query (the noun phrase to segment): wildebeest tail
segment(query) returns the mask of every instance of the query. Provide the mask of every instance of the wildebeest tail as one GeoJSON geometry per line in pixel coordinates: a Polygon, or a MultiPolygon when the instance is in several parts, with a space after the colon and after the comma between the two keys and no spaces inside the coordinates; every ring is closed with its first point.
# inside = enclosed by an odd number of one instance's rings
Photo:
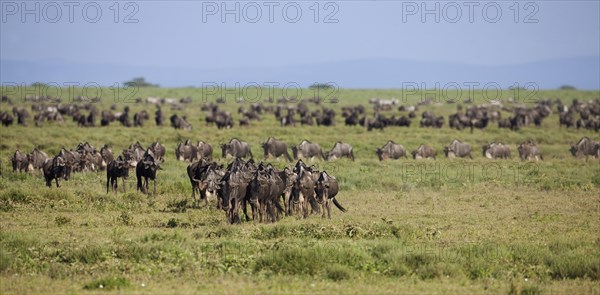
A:
{"type": "Polygon", "coordinates": [[[341,205],[334,197],[332,200],[334,204],[337,208],[343,212],[345,212],[348,210],[346,209],[342,206],[341,205]]]}

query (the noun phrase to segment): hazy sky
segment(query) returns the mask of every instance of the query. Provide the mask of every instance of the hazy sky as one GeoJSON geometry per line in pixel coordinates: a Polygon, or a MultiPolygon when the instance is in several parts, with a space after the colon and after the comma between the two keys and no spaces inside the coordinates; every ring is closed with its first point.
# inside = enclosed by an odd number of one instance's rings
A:
{"type": "Polygon", "coordinates": [[[119,2],[118,13],[113,1],[79,2],[34,2],[2,1],[0,58],[27,61],[60,61],[147,66],[182,66],[204,68],[227,68],[243,66],[274,66],[308,64],[344,60],[387,58],[414,60],[456,62],[478,65],[503,65],[572,57],[600,55],[600,1],[476,2],[343,1],[321,2],[308,1],[284,2],[247,2],[149,1],[119,2]],[[225,9],[231,9],[233,13],[221,14],[225,9]],[[23,15],[24,9],[34,10],[23,15]],[[434,11],[424,15],[424,9],[434,11]]]}

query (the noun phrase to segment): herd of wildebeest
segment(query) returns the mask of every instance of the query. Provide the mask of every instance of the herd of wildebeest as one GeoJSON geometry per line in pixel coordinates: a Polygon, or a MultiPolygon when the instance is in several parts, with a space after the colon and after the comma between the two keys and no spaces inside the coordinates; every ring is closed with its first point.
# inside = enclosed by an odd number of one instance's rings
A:
{"type": "MultiPolygon", "coordinates": [[[[179,143],[175,149],[175,159],[190,162],[187,168],[194,206],[198,205],[199,200],[207,201],[210,196],[216,198],[217,207],[225,211],[229,223],[241,222],[239,211],[242,210],[247,221],[273,222],[285,215],[308,216],[309,212],[319,212],[330,217],[331,202],[342,211],[347,211],[335,200],[339,187],[335,177],[310,165],[304,164],[305,160],[318,158],[329,161],[344,157],[354,161],[353,147],[349,144],[339,141],[328,151],[324,151],[319,144],[304,140],[288,149],[288,144],[270,136],[262,145],[265,160],[270,157],[283,158],[288,162],[296,161],[295,165],[279,169],[264,161],[255,162],[249,143],[234,138],[220,146],[223,158],[233,159],[226,166],[218,164],[213,158],[212,144],[202,141],[194,143],[190,139],[179,143]],[[252,218],[247,213],[247,203],[251,206],[252,218]]],[[[115,157],[111,147],[105,144],[98,150],[87,142],[69,150],[63,147],[57,155],[50,157],[36,147],[28,155],[17,149],[12,158],[13,170],[19,172],[41,170],[48,187],[54,182],[60,188],[60,179],[68,180],[72,172],[98,171],[105,170],[107,175],[106,190],[117,192],[118,178],[123,178],[123,187],[130,170],[135,168],[138,190],[149,194],[149,181],[153,181],[153,193],[156,194],[157,173],[165,159],[166,147],[157,141],[145,148],[137,141],[115,157]]],[[[535,106],[517,105],[503,106],[499,103],[468,106],[465,111],[460,105],[457,112],[448,117],[449,127],[459,129],[485,129],[490,122],[496,121],[499,127],[517,130],[532,123],[539,126],[544,118],[551,114],[554,104],[559,114],[559,126],[600,130],[600,99],[586,102],[574,100],[569,107],[558,100],[541,100],[535,106]],[[513,112],[510,118],[501,118],[501,110],[513,112]]],[[[295,126],[298,118],[301,125],[335,126],[336,111],[327,107],[311,112],[305,100],[292,105],[280,100],[277,105],[265,106],[261,103],[254,103],[247,109],[242,106],[238,109],[240,126],[248,126],[252,120],[259,120],[267,113],[273,113],[282,126],[295,126]]],[[[424,101],[415,106],[399,106],[399,111],[409,113],[398,118],[383,114],[398,105],[398,100],[370,99],[374,110],[373,117],[367,117],[364,105],[341,108],[345,125],[364,125],[369,131],[390,126],[410,126],[418,108],[431,102],[424,101]]],[[[71,116],[78,125],[84,127],[95,127],[99,109],[92,103],[48,104],[46,99],[32,99],[35,125],[40,126],[46,121],[64,121],[64,116],[71,116]]],[[[107,126],[115,120],[126,126],[143,126],[149,115],[146,110],[135,113],[131,123],[129,106],[122,112],[116,112],[116,105],[100,113],[100,126],[107,126]]],[[[218,108],[222,100],[217,100],[217,104],[206,103],[200,108],[207,113],[204,120],[207,125],[214,124],[219,128],[233,128],[233,115],[218,108]]],[[[589,157],[600,158],[600,143],[584,136],[569,149],[574,157],[589,157]]],[[[161,106],[171,105],[171,110],[181,110],[183,104],[190,103],[192,99],[168,100],[149,97],[139,103],[156,104],[155,123],[160,127],[164,121],[161,106]]],[[[374,150],[380,160],[407,158],[409,153],[402,144],[389,140],[381,147],[374,150]]],[[[506,159],[511,157],[511,147],[498,141],[482,146],[482,156],[491,159],[506,159]]],[[[470,144],[456,139],[442,149],[447,158],[472,158],[470,144]]],[[[516,147],[521,160],[543,160],[540,146],[530,139],[516,147]]],[[[0,119],[5,127],[10,126],[16,116],[18,125],[26,125],[29,114],[25,108],[13,107],[12,112],[1,112],[0,119]]],[[[421,114],[420,126],[439,128],[445,123],[444,117],[436,116],[429,110],[421,114]]],[[[422,144],[410,152],[414,160],[437,157],[437,150],[431,146],[422,144]]],[[[170,117],[171,126],[178,129],[192,129],[186,117],[175,114],[170,117]]],[[[2,102],[10,102],[9,98],[3,97],[2,102]]]]}

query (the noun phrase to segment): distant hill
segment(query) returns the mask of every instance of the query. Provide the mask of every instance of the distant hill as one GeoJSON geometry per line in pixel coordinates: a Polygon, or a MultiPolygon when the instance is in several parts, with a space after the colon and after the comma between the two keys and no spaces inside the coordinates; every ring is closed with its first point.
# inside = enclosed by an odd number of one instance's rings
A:
{"type": "Polygon", "coordinates": [[[552,60],[507,66],[479,66],[451,63],[412,61],[389,59],[371,59],[276,67],[244,67],[212,70],[214,69],[172,67],[152,67],[100,64],[84,64],[56,61],[48,61],[32,62],[0,59],[0,76],[3,83],[11,82],[30,83],[39,81],[44,83],[55,82],[61,84],[65,82],[77,82],[81,84],[92,82],[107,86],[129,80],[134,77],[142,77],[166,87],[202,86],[204,82],[222,84],[232,87],[238,82],[243,85],[249,82],[255,82],[261,84],[265,82],[277,82],[281,84],[295,82],[305,88],[314,83],[334,82],[342,88],[402,88],[403,83],[425,83],[427,88],[434,88],[437,81],[442,87],[450,82],[455,82],[461,85],[466,82],[476,82],[482,85],[491,82],[497,83],[503,88],[508,88],[516,82],[522,85],[528,82],[536,83],[540,89],[557,89],[563,85],[571,85],[579,89],[600,89],[600,56],[552,60]]]}

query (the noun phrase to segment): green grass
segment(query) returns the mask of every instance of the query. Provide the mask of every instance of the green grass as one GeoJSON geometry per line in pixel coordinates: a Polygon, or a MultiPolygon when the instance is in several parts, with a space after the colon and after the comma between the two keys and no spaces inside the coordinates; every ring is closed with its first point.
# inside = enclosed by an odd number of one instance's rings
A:
{"type": "MultiPolygon", "coordinates": [[[[517,132],[499,129],[495,124],[481,132],[418,128],[418,118],[409,129],[394,127],[368,133],[363,127],[344,127],[339,110],[344,105],[366,104],[368,97],[403,98],[399,90],[339,90],[339,104],[322,104],[338,110],[337,127],[280,127],[270,113],[252,127],[221,130],[203,125],[204,114],[200,110],[202,89],[154,89],[140,89],[138,96],[193,97],[196,101],[178,114],[186,114],[194,127],[190,132],[155,126],[150,120],[145,128],[123,128],[114,123],[108,128],[79,128],[69,119],[62,125],[47,123],[41,127],[28,126],[0,127],[0,158],[3,164],[0,180],[0,293],[96,293],[100,292],[163,293],[175,290],[179,293],[503,293],[516,294],[565,293],[600,293],[600,206],[600,166],[597,160],[573,159],[567,149],[584,135],[598,140],[598,132],[559,128],[556,113],[545,120],[540,128],[527,127],[517,132]],[[271,135],[292,145],[306,138],[329,150],[338,139],[353,145],[356,161],[311,162],[337,177],[341,190],[337,199],[349,210],[345,214],[333,208],[331,221],[314,215],[302,220],[289,216],[275,224],[228,225],[223,212],[215,209],[215,202],[193,209],[185,163],[174,160],[175,144],[188,138],[207,141],[215,146],[215,158],[223,164],[217,145],[235,136],[251,143],[253,154],[262,160],[260,144],[271,135]],[[59,189],[46,187],[40,173],[12,174],[9,160],[16,148],[29,152],[35,145],[54,155],[63,146],[71,149],[84,140],[97,147],[107,142],[117,153],[138,139],[145,146],[159,139],[167,148],[166,162],[158,173],[157,196],[147,196],[135,191],[134,171],[127,182],[127,193],[106,194],[105,173],[77,173],[59,189]],[[423,161],[406,160],[379,162],[374,151],[390,138],[411,150],[424,142],[438,149],[438,159],[423,161]],[[494,161],[482,158],[480,146],[496,139],[512,146],[513,159],[494,161]],[[455,137],[473,145],[473,159],[445,160],[441,149],[455,137]],[[545,161],[530,163],[518,160],[517,144],[530,138],[541,144],[545,161]]],[[[535,97],[588,100],[600,98],[599,91],[540,91],[535,97]]],[[[455,111],[456,105],[444,103],[425,107],[444,117],[455,111]]],[[[116,102],[118,111],[128,104],[134,112],[144,109],[153,112],[155,106],[116,102]]],[[[103,97],[98,107],[106,109],[115,102],[112,97],[103,97]]],[[[230,102],[219,106],[237,114],[238,104],[230,102]]],[[[276,167],[284,167],[285,160],[270,160],[276,167]]],[[[410,97],[406,104],[415,104],[421,97],[410,97]]],[[[174,112],[163,106],[166,117],[174,112]]],[[[7,104],[1,104],[0,110],[11,110],[7,104]]],[[[475,95],[475,103],[482,103],[482,97],[475,95]]],[[[503,91],[504,99],[512,95],[509,91],[503,91]]],[[[303,97],[313,96],[307,89],[303,97]]],[[[28,109],[30,104],[17,102],[28,109]]]]}

